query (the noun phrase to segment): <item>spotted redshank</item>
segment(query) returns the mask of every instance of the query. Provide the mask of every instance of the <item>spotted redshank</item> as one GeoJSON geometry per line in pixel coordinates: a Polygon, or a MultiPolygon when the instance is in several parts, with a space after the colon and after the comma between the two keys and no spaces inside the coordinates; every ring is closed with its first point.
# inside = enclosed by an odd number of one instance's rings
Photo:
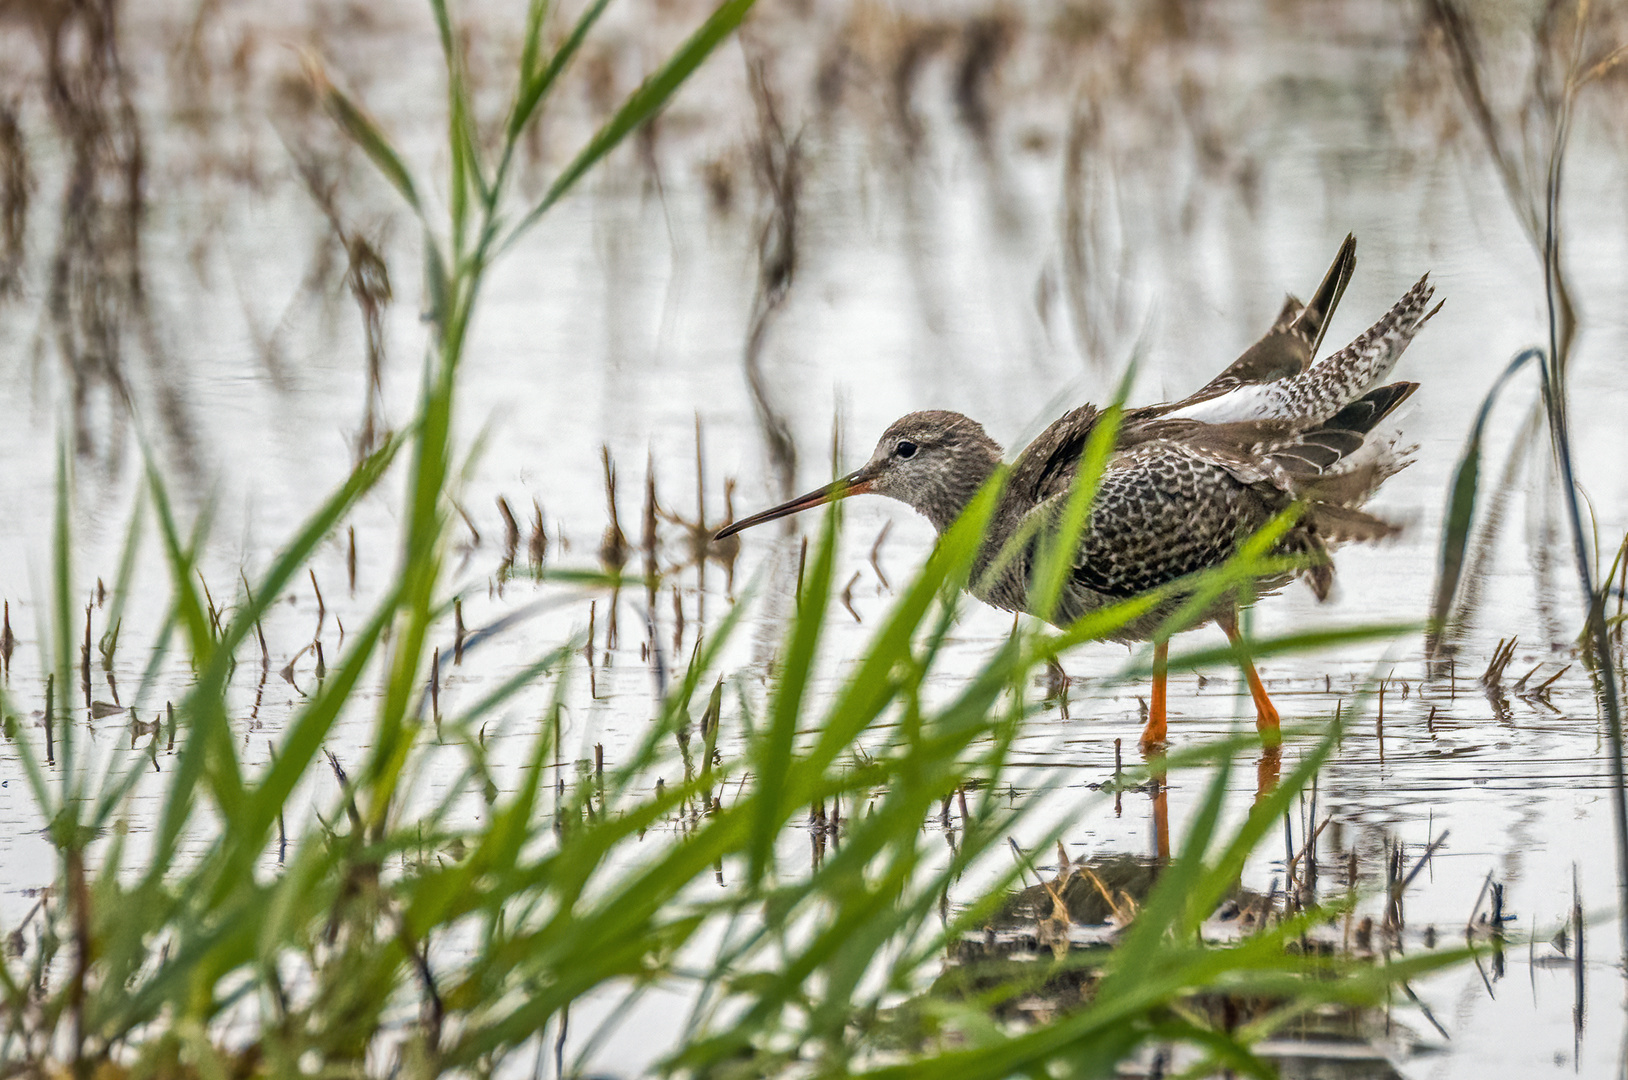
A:
{"type": "MultiPolygon", "coordinates": [[[[1397,528],[1359,508],[1404,463],[1387,438],[1370,438],[1376,425],[1418,388],[1412,381],[1380,385],[1421,326],[1436,312],[1426,274],[1380,320],[1343,349],[1315,361],[1324,331],[1355,266],[1355,239],[1349,236],[1309,304],[1289,297],[1269,332],[1210,383],[1182,400],[1126,411],[1059,600],[1043,617],[1061,627],[1100,607],[1224,563],[1247,537],[1295,502],[1304,507],[1278,548],[1301,557],[1302,575],[1320,600],[1327,597],[1333,577],[1329,543],[1382,539],[1397,528]]],[[[867,464],[832,484],[723,528],[720,537],[849,495],[873,492],[902,501],[927,517],[940,534],[952,524],[998,467],[1003,451],[971,418],[949,410],[911,413],[888,427],[867,464]]],[[[1042,538],[1058,521],[1100,410],[1085,404],[1054,422],[1016,458],[974,564],[971,590],[997,608],[1034,613],[1030,580],[1041,548],[1033,539],[996,561],[1010,538],[1022,532],[1042,538]]],[[[1142,745],[1157,746],[1166,740],[1166,670],[1170,621],[1187,600],[1178,593],[1111,634],[1119,642],[1154,641],[1153,686],[1142,745]]],[[[1275,744],[1280,718],[1242,647],[1237,649],[1264,740],[1275,744]]],[[[1238,648],[1238,594],[1219,599],[1194,625],[1213,620],[1238,648]]],[[[1248,597],[1269,593],[1289,580],[1286,575],[1257,582],[1248,597]]]]}

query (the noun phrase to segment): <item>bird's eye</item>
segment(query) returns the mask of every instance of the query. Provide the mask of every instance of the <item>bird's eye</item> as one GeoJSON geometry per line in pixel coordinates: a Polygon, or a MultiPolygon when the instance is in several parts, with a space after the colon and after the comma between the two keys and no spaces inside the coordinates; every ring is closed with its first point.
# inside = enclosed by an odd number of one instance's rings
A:
{"type": "Polygon", "coordinates": [[[902,440],[896,444],[895,453],[898,458],[905,459],[912,458],[917,452],[918,448],[916,444],[907,440],[902,440]]]}

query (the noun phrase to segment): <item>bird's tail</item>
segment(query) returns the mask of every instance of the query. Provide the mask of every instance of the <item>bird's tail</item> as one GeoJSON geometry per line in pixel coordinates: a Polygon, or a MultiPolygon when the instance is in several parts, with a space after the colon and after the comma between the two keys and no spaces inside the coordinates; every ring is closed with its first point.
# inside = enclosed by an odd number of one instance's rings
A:
{"type": "Polygon", "coordinates": [[[1313,364],[1304,374],[1281,384],[1291,415],[1306,417],[1331,417],[1363,395],[1389,374],[1414,336],[1442,306],[1429,306],[1434,290],[1427,273],[1376,323],[1346,347],[1313,364]]]}
{"type": "MultiPolygon", "coordinates": [[[[1297,371],[1293,365],[1269,379],[1245,380],[1230,376],[1255,354],[1253,349],[1204,389],[1168,411],[1167,416],[1218,423],[1250,420],[1285,419],[1299,424],[1326,421],[1357,400],[1388,375],[1412,339],[1442,305],[1429,306],[1434,292],[1427,273],[1377,322],[1346,347],[1297,371]]],[[[1336,301],[1343,288],[1338,261],[1319,291],[1336,301]]],[[[1318,335],[1325,324],[1318,323],[1318,335]]]]}
{"type": "Polygon", "coordinates": [[[1359,508],[1386,477],[1408,464],[1404,456],[1397,454],[1389,441],[1371,438],[1375,428],[1417,389],[1418,383],[1402,382],[1373,389],[1317,427],[1267,451],[1265,455],[1288,478],[1293,494],[1307,502],[1306,510],[1293,532],[1293,548],[1307,559],[1303,575],[1320,601],[1328,596],[1333,583],[1333,565],[1327,549],[1330,544],[1381,540],[1396,535],[1401,528],[1359,508]]]}
{"type": "Polygon", "coordinates": [[[1292,482],[1292,488],[1299,496],[1316,498],[1314,491],[1320,481],[1341,475],[1361,462],[1352,460],[1364,446],[1376,426],[1417,390],[1419,383],[1399,382],[1374,389],[1346,405],[1316,427],[1301,432],[1279,444],[1264,448],[1263,456],[1283,470],[1292,482]]]}

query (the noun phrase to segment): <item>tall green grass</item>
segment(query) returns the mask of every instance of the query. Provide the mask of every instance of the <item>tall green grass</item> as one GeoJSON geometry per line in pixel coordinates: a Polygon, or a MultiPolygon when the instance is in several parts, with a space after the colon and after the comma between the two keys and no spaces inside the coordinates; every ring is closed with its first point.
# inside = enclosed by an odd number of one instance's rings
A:
{"type": "MultiPolygon", "coordinates": [[[[272,823],[354,692],[357,656],[376,649],[382,618],[356,633],[358,643],[285,729],[273,764],[254,775],[220,717],[227,684],[203,675],[180,709],[180,755],[166,775],[162,842],[142,861],[125,859],[119,833],[97,840],[124,810],[122,781],[98,792],[77,785],[85,770],[63,765],[59,782],[30,759],[62,859],[62,886],[37,949],[5,970],[7,1060],[68,1059],[89,1072],[114,1061],[142,1075],[280,1073],[314,1061],[327,1071],[489,1072],[523,1052],[585,996],[620,996],[631,1010],[652,986],[691,987],[696,1015],[668,1067],[688,1075],[765,1075],[812,1061],[824,1075],[881,1072],[902,1039],[891,1006],[929,983],[948,944],[982,928],[1020,868],[990,874],[987,864],[1035,802],[1009,803],[1011,744],[1036,706],[1024,694],[1035,667],[1074,643],[1108,634],[1152,600],[1132,599],[1063,631],[1025,631],[1008,639],[944,702],[930,691],[996,491],[992,487],[944,540],[877,629],[859,667],[828,694],[815,695],[813,680],[825,614],[835,601],[836,513],[827,516],[763,719],[734,760],[713,756],[718,724],[745,722],[709,684],[744,609],[733,610],[692,660],[638,747],[599,778],[581,776],[549,805],[555,716],[574,642],[548,653],[442,724],[443,744],[415,738],[404,757],[403,777],[450,752],[468,764],[439,806],[401,804],[377,837],[361,810],[381,787],[363,774],[350,781],[323,823],[297,837],[285,868],[268,873],[272,823]],[[504,769],[480,754],[479,726],[530,686],[556,685],[523,761],[504,769]],[[847,827],[817,867],[788,866],[776,844],[813,806],[840,807],[847,827]],[[708,736],[702,767],[662,790],[649,787],[697,721],[708,736]],[[957,790],[970,795],[960,841],[951,856],[921,825],[957,790]],[[487,814],[474,824],[454,821],[448,808],[491,783],[487,814]],[[947,914],[942,902],[965,874],[988,878],[947,914]],[[208,838],[197,853],[177,851],[184,831],[208,838]],[[640,840],[684,820],[684,835],[640,840]]],[[[936,1008],[931,1037],[912,1051],[911,1075],[1002,1076],[1063,1063],[1099,1074],[1149,1040],[1190,1042],[1218,1062],[1258,1070],[1249,1041],[1323,1002],[1377,1002],[1387,987],[1455,959],[1451,951],[1375,964],[1300,955],[1293,946],[1336,907],[1287,920],[1233,948],[1204,945],[1197,930],[1340,738],[1337,725],[1233,832],[1220,830],[1232,744],[1204,749],[1168,765],[1217,765],[1185,844],[1107,967],[1094,1005],[1046,1029],[1008,1032],[976,1020],[976,1006],[947,999],[936,1008]],[[1279,1002],[1271,1017],[1235,1033],[1209,1026],[1180,1002],[1202,989],[1279,1002]]],[[[291,550],[324,531],[370,476],[358,475],[318,511],[291,550]]],[[[1250,551],[1194,587],[1207,592],[1264,569],[1261,552],[1250,551]]],[[[158,497],[159,529],[184,567],[194,564],[158,497]]],[[[66,478],[59,498],[59,552],[71,552],[66,478]]],[[[57,619],[70,620],[71,573],[61,572],[57,619]]],[[[264,598],[288,583],[276,567],[260,583],[264,598]]],[[[589,1055],[610,1035],[586,1031],[577,1044],[589,1055]]],[[[1308,640],[1290,637],[1262,649],[1304,648],[1308,640]]]]}
{"type": "MultiPolygon", "coordinates": [[[[451,618],[444,576],[460,370],[485,271],[579,178],[660,106],[743,18],[750,3],[726,2],[610,119],[536,203],[514,210],[509,192],[511,155],[606,4],[592,3],[552,54],[543,48],[545,5],[532,4],[512,105],[495,161],[482,151],[446,6],[431,4],[447,57],[450,170],[445,221],[433,224],[423,185],[361,107],[321,80],[326,105],[421,220],[431,333],[413,422],[359,464],[222,614],[199,583],[208,520],[184,526],[158,465],[150,462],[121,567],[151,528],[168,563],[168,617],[152,645],[148,684],[166,658],[189,665],[194,677],[174,709],[175,751],[158,781],[158,818],[146,851],[126,844],[132,793],[158,758],[160,741],[103,769],[84,753],[67,699],[77,621],[70,455],[60,453],[47,626],[55,762],[45,760],[18,699],[0,706],[57,860],[56,883],[34,916],[24,950],[0,955],[0,1056],[9,1071],[186,1076],[495,1073],[564,1028],[573,1003],[619,997],[621,1016],[654,987],[678,985],[693,995],[694,1016],[664,1067],[685,1075],[902,1074],[890,1005],[927,985],[948,943],[983,925],[1018,870],[990,873],[985,865],[1031,806],[1002,799],[1012,742],[1035,707],[1025,694],[1032,670],[1073,645],[1102,637],[1161,598],[1150,594],[1097,612],[1062,632],[1024,628],[995,650],[946,701],[930,692],[997,489],[986,490],[898,597],[854,670],[828,693],[815,689],[825,616],[833,601],[839,518],[827,515],[762,715],[722,690],[720,662],[743,608],[711,630],[634,748],[599,776],[550,772],[576,642],[559,642],[441,725],[439,741],[425,731],[426,642],[451,618]],[[404,484],[398,562],[387,589],[314,690],[294,708],[266,765],[251,762],[230,701],[240,657],[265,617],[363,498],[391,479],[404,484]],[[778,842],[814,806],[841,807],[845,828],[817,867],[786,865],[778,842]],[[275,837],[303,779],[331,766],[342,790],[281,856],[275,837]],[[518,708],[537,718],[523,761],[492,761],[481,737],[487,721],[518,708]],[[956,791],[970,792],[964,835],[948,857],[921,824],[956,791]],[[338,724],[371,710],[364,760],[350,773],[323,754],[338,724]],[[408,797],[415,778],[450,757],[459,774],[435,804],[408,797]],[[651,777],[684,759],[699,723],[706,756],[677,783],[651,788],[651,777]],[[964,873],[987,877],[962,906],[945,901],[964,873]],[[719,725],[741,728],[739,757],[717,753],[719,725]],[[465,797],[485,808],[473,821],[455,812],[465,797]]],[[[966,1077],[1049,1071],[1102,1076],[1148,1040],[1184,1040],[1214,1062],[1264,1075],[1248,1045],[1282,1021],[1323,1001],[1379,1001],[1388,987],[1458,958],[1452,951],[1371,963],[1306,956],[1289,947],[1326,910],[1287,920],[1235,947],[1205,945],[1197,927],[1335,744],[1336,728],[1231,832],[1221,828],[1230,744],[1191,755],[1219,765],[1182,848],[1106,968],[1094,1002],[1056,1024],[1018,1032],[990,1024],[964,1003],[942,1002],[934,1038],[909,1050],[909,1074],[966,1077]],[[1201,989],[1266,997],[1281,1005],[1259,1025],[1228,1032],[1180,1006],[1201,989]]],[[[1276,569],[1268,535],[1186,589],[1202,599],[1276,569]]],[[[1261,652],[1353,640],[1354,632],[1258,643],[1261,652]]],[[[1086,467],[1071,507],[1084,514],[1096,470],[1086,467]]],[[[609,1029],[576,1036],[585,1058],[602,1047],[609,1029]]],[[[135,586],[121,570],[114,610],[135,586]]]]}

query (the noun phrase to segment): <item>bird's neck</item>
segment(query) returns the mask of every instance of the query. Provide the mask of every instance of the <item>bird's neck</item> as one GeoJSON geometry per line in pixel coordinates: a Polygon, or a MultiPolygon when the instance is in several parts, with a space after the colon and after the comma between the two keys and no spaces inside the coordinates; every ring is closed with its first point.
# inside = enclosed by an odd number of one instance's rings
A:
{"type": "Polygon", "coordinates": [[[930,499],[925,500],[915,508],[929,520],[939,535],[943,535],[959,517],[994,473],[1000,460],[1000,450],[992,444],[989,448],[979,448],[977,455],[968,455],[957,461],[957,467],[946,472],[930,499]]]}

